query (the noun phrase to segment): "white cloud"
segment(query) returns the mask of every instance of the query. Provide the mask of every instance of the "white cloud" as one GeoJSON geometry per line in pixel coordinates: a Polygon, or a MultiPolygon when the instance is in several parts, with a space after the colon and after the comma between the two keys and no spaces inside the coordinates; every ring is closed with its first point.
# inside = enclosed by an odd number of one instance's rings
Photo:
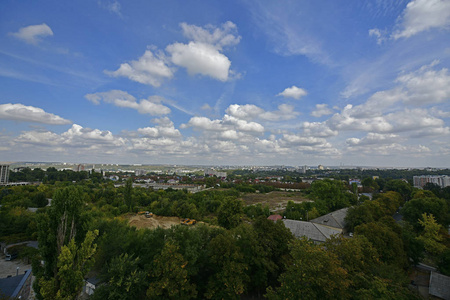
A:
{"type": "Polygon", "coordinates": [[[374,28],[369,30],[369,36],[373,36],[376,37],[377,41],[377,45],[378,43],[379,45],[384,41],[386,40],[385,33],[376,28],[374,28]]]}
{"type": "Polygon", "coordinates": [[[264,128],[261,124],[254,122],[246,122],[248,121],[238,119],[232,116],[226,115],[223,118],[223,124],[232,124],[237,130],[246,132],[251,133],[262,133],[264,132],[264,128]]]}
{"type": "Polygon", "coordinates": [[[70,120],[65,119],[53,114],[45,112],[43,109],[31,106],[26,106],[22,104],[15,104],[9,103],[0,105],[0,119],[12,120],[16,121],[27,122],[33,122],[47,124],[57,125],[72,124],[70,120]]]}
{"type": "Polygon", "coordinates": [[[392,132],[416,131],[433,128],[443,128],[445,125],[444,120],[431,116],[426,109],[405,109],[405,110],[392,113],[386,115],[386,118],[393,126],[392,132]]]}
{"type": "Polygon", "coordinates": [[[204,117],[192,117],[187,124],[182,124],[180,128],[187,128],[191,127],[196,130],[210,132],[223,132],[227,131],[232,130],[247,134],[256,134],[258,135],[264,133],[264,128],[261,124],[254,122],[249,122],[234,117],[226,114],[221,120],[212,120],[208,118],[204,117]]]}
{"type": "Polygon", "coordinates": [[[109,147],[122,147],[126,145],[126,140],[122,138],[114,136],[110,131],[103,131],[96,129],[83,128],[83,127],[77,124],[73,124],[71,128],[61,134],[57,134],[49,131],[30,131],[24,132],[14,141],[17,143],[21,143],[29,145],[34,145],[51,148],[54,147],[63,147],[67,149],[79,148],[80,149],[101,149],[109,147]]]}
{"type": "Polygon", "coordinates": [[[430,68],[439,62],[433,62],[431,65],[425,66],[416,71],[401,76],[396,80],[401,83],[407,92],[405,102],[417,105],[424,105],[432,103],[441,103],[450,100],[450,74],[448,73],[448,69],[444,68],[439,71],[437,71],[430,68]]]}
{"type": "Polygon", "coordinates": [[[178,129],[175,129],[174,124],[168,117],[163,117],[165,118],[156,119],[152,121],[158,124],[158,125],[154,127],[150,127],[140,128],[136,131],[140,134],[146,137],[157,138],[162,138],[160,137],[169,138],[180,138],[181,134],[178,129]]]}
{"type": "Polygon", "coordinates": [[[195,42],[211,45],[218,49],[222,49],[223,47],[236,45],[241,41],[241,36],[237,36],[237,27],[233,22],[228,21],[219,28],[211,25],[204,26],[204,28],[193,25],[189,25],[185,23],[181,23],[180,25],[182,28],[184,36],[191,40],[195,42]]]}
{"type": "Polygon", "coordinates": [[[242,105],[234,104],[229,106],[226,110],[227,114],[239,119],[248,120],[253,120],[257,119],[265,121],[273,121],[271,122],[280,121],[284,121],[292,119],[296,117],[299,113],[295,111],[293,105],[284,104],[280,104],[277,111],[267,111],[255,105],[249,104],[242,105]]]}
{"type": "Polygon", "coordinates": [[[251,120],[257,118],[257,117],[265,112],[263,109],[255,105],[251,104],[240,105],[238,104],[232,104],[226,109],[226,113],[234,117],[245,120],[251,120]]]}
{"type": "Polygon", "coordinates": [[[398,135],[392,134],[391,134],[390,134],[368,133],[367,136],[361,139],[357,138],[350,138],[346,140],[346,144],[353,146],[358,145],[362,146],[363,145],[373,145],[390,144],[395,143],[400,141],[400,137],[398,135]]]}
{"type": "Polygon", "coordinates": [[[223,131],[223,128],[220,120],[210,120],[209,118],[203,117],[192,117],[188,122],[187,124],[182,124],[180,128],[184,129],[190,127],[191,127],[198,130],[215,131],[223,131]]]}
{"type": "Polygon", "coordinates": [[[158,96],[151,96],[146,99],[142,99],[141,101],[136,101],[136,98],[124,91],[118,90],[112,90],[107,92],[102,92],[91,94],[84,95],[86,96],[84,97],[95,104],[99,104],[101,100],[107,103],[111,103],[119,107],[124,107],[131,108],[136,110],[142,114],[149,114],[153,116],[160,115],[165,115],[171,112],[170,108],[160,103],[165,99],[158,96]]]}
{"type": "Polygon", "coordinates": [[[290,147],[291,146],[313,146],[322,145],[327,143],[325,139],[324,138],[310,137],[306,137],[294,134],[284,134],[282,140],[283,143],[287,144],[286,146],[290,147]]]}
{"type": "Polygon", "coordinates": [[[278,96],[282,96],[286,98],[292,98],[297,99],[297,100],[306,95],[307,95],[307,91],[294,85],[294,86],[287,88],[282,92],[277,95],[278,96]]]}
{"type": "Polygon", "coordinates": [[[358,112],[358,107],[355,108],[351,105],[347,105],[341,112],[335,114],[327,121],[327,125],[333,130],[356,131],[381,132],[389,132],[394,128],[384,117],[375,115],[373,116],[367,116],[361,117],[356,114],[355,111],[358,112]]]}
{"type": "Polygon", "coordinates": [[[333,110],[328,107],[328,104],[316,104],[316,108],[311,114],[312,116],[317,117],[321,117],[321,116],[333,114],[333,110]]]}
{"type": "Polygon", "coordinates": [[[185,23],[179,24],[182,28],[184,36],[191,40],[188,44],[180,43],[174,43],[166,47],[166,51],[171,55],[171,62],[176,65],[186,68],[189,75],[194,75],[199,74],[211,77],[221,81],[228,81],[233,73],[230,69],[231,65],[229,58],[222,53],[224,47],[237,45],[240,41],[241,37],[237,35],[237,26],[233,23],[228,21],[219,28],[209,25],[202,28],[194,25],[189,25],[185,23]]]}
{"type": "Polygon", "coordinates": [[[303,132],[306,136],[323,137],[329,137],[338,135],[338,131],[337,130],[333,130],[330,128],[328,126],[325,122],[304,122],[301,127],[302,129],[303,127],[303,132]]]}
{"type": "Polygon", "coordinates": [[[111,76],[116,77],[126,77],[132,80],[143,84],[150,85],[155,87],[159,87],[164,79],[171,79],[173,76],[173,72],[166,64],[165,59],[163,54],[161,53],[154,55],[151,50],[146,50],[143,56],[142,56],[136,61],[132,61],[129,63],[122,63],[119,68],[115,71],[105,71],[105,73],[111,76]]]}
{"type": "Polygon", "coordinates": [[[211,45],[202,43],[189,42],[189,44],[175,43],[171,45],[167,46],[166,50],[171,54],[171,62],[177,65],[186,68],[190,75],[200,74],[212,77],[221,81],[227,81],[229,78],[229,69],[231,65],[231,62],[224,54],[220,53],[218,49],[211,45]]]}
{"type": "Polygon", "coordinates": [[[20,28],[18,32],[9,34],[13,36],[26,42],[27,43],[31,44],[36,45],[40,42],[42,37],[51,36],[53,36],[53,32],[49,26],[47,24],[43,23],[44,24],[36,25],[31,25],[26,27],[20,28]]]}
{"type": "Polygon", "coordinates": [[[441,28],[448,29],[450,22],[450,1],[446,0],[413,0],[407,4],[399,23],[399,29],[394,32],[391,37],[395,39],[404,38],[408,38],[421,32],[436,28],[441,28]]]}

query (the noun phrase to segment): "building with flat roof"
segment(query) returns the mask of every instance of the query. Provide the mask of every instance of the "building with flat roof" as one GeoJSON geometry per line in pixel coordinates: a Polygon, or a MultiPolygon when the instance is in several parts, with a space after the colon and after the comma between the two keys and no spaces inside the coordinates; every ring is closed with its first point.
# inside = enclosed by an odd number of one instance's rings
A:
{"type": "Polygon", "coordinates": [[[413,176],[413,179],[414,187],[421,188],[423,188],[427,183],[431,183],[436,184],[442,188],[444,188],[448,186],[450,186],[450,177],[446,175],[423,175],[421,176],[413,176]]]}
{"type": "Polygon", "coordinates": [[[7,164],[0,164],[0,184],[7,184],[9,181],[9,165],[7,164]]]}

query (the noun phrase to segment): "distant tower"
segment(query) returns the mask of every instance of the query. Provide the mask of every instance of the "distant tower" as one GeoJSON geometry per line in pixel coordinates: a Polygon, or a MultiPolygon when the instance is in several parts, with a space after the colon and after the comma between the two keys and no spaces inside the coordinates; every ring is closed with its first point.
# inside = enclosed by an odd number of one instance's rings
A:
{"type": "Polygon", "coordinates": [[[0,164],[0,184],[7,184],[9,181],[9,165],[5,164],[0,164]]]}

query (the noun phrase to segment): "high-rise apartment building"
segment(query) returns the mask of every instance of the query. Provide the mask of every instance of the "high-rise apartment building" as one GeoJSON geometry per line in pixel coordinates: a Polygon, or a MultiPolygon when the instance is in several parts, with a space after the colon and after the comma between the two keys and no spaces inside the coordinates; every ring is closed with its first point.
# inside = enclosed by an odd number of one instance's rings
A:
{"type": "Polygon", "coordinates": [[[7,184],[9,180],[9,165],[7,164],[0,164],[0,184],[7,184]]]}
{"type": "Polygon", "coordinates": [[[444,188],[448,186],[450,186],[450,177],[446,175],[424,175],[420,176],[413,176],[413,179],[414,187],[423,188],[427,183],[431,183],[436,184],[442,188],[444,188]]]}

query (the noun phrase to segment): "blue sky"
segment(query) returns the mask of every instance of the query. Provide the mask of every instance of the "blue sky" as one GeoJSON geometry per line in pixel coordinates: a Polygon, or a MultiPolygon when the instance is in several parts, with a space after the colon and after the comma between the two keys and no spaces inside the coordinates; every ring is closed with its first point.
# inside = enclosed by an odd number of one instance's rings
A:
{"type": "Polygon", "coordinates": [[[248,165],[338,165],[450,167],[450,0],[372,1],[124,1],[117,0],[85,1],[25,1],[4,0],[0,5],[0,161],[47,161],[111,163],[248,165]]]}

